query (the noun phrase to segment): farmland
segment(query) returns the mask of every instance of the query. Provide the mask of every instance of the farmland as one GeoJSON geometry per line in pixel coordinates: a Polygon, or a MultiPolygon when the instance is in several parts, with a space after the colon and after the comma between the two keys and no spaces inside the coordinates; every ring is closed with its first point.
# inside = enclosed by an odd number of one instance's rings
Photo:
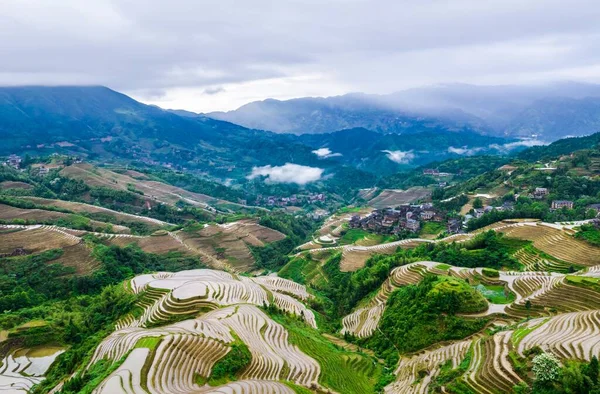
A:
{"type": "MultiPolygon", "coordinates": [[[[281,211],[232,213],[212,211],[226,202],[160,182],[156,177],[133,170],[109,170],[84,163],[62,168],[60,181],[75,189],[82,185],[64,179],[79,179],[93,187],[104,187],[133,194],[135,202],[111,201],[89,187],[72,202],[57,194],[12,183],[0,206],[0,300],[5,313],[0,320],[0,387],[43,393],[329,393],[515,393],[536,392],[535,357],[556,357],[562,375],[575,368],[585,375],[600,354],[600,249],[593,242],[596,229],[592,220],[553,223],[519,218],[493,223],[472,232],[442,237],[446,226],[434,221],[424,225],[418,238],[377,234],[347,226],[352,215],[372,211],[372,207],[349,206],[321,221],[281,211]],[[196,217],[188,206],[208,214],[196,217]]],[[[384,190],[379,196],[365,192],[374,204],[392,205],[407,198],[426,198],[426,188],[401,191],[384,190]]],[[[563,392],[563,380],[551,383],[556,392],[563,392]]],[[[23,175],[15,178],[37,183],[23,175]]]]}
{"type": "Polygon", "coordinates": [[[77,164],[61,169],[61,175],[74,179],[83,181],[90,186],[97,187],[102,187],[117,190],[134,192],[143,196],[144,198],[170,205],[174,205],[180,201],[200,208],[207,209],[212,205],[217,204],[229,204],[238,205],[228,201],[220,200],[204,194],[191,192],[184,189],[169,185],[165,183],[149,179],[143,174],[132,172],[119,173],[87,164],[77,164]]]}
{"type": "Polygon", "coordinates": [[[372,198],[368,201],[368,205],[376,209],[380,209],[388,207],[394,207],[402,204],[411,203],[430,195],[431,191],[425,188],[415,187],[405,190],[399,190],[385,189],[380,192],[376,197],[372,198]]]}

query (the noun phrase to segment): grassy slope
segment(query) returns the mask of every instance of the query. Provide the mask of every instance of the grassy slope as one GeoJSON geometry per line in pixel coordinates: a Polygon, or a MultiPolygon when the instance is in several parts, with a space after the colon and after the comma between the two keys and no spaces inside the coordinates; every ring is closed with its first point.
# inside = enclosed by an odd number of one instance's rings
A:
{"type": "Polygon", "coordinates": [[[374,386],[382,374],[382,365],[369,356],[344,350],[336,346],[320,335],[318,331],[293,318],[279,314],[272,314],[272,319],[285,326],[289,333],[289,339],[291,343],[297,345],[302,352],[315,359],[321,366],[320,384],[338,392],[348,394],[374,393],[374,386]]]}

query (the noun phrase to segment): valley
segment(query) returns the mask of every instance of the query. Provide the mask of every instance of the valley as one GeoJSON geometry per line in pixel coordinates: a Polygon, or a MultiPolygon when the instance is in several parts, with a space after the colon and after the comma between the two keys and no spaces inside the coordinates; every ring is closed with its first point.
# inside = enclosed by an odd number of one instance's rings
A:
{"type": "MultiPolygon", "coordinates": [[[[386,135],[373,136],[372,146],[359,141],[375,132],[357,129],[309,136],[277,136],[232,125],[238,131],[226,152],[223,136],[189,134],[188,153],[173,146],[184,142],[173,135],[139,143],[139,152],[126,146],[142,138],[133,134],[109,137],[97,126],[93,144],[55,144],[41,155],[36,147],[5,156],[0,174],[0,393],[191,393],[480,393],[484,394],[586,392],[600,389],[598,362],[600,351],[600,186],[598,135],[556,141],[550,145],[502,154],[480,149],[481,155],[458,157],[447,150],[456,140],[500,145],[514,140],[466,132],[459,137],[440,135],[427,142],[427,160],[398,164],[408,146],[433,134],[415,132],[410,138],[386,135]],[[554,371],[555,378],[542,380],[541,365],[554,371]],[[277,144],[297,144],[294,152],[277,144]]],[[[131,108],[167,125],[178,121],[192,129],[218,121],[170,118],[175,115],[128,100],[131,108]]],[[[134,123],[134,133],[150,133],[148,123],[134,123]]]]}

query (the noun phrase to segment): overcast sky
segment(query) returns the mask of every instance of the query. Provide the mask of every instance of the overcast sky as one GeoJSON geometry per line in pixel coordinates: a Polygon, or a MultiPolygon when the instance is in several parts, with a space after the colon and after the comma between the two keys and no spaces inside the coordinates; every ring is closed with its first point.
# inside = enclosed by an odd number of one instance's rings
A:
{"type": "Polygon", "coordinates": [[[600,82],[600,2],[596,0],[370,0],[212,0],[51,0],[0,0],[0,85],[37,84],[101,84],[126,93],[139,100],[169,108],[180,108],[199,112],[232,109],[251,101],[272,97],[282,99],[305,96],[327,96],[351,92],[388,93],[406,88],[442,83],[461,82],[481,84],[536,83],[557,80],[600,82]]]}

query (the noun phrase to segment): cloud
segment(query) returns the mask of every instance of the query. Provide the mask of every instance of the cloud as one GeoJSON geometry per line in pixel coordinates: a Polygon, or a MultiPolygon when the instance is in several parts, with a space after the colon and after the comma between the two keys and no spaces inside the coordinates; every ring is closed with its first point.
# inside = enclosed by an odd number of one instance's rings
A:
{"type": "Polygon", "coordinates": [[[166,98],[152,99],[153,104],[202,112],[234,108],[245,102],[271,97],[282,98],[330,95],[353,91],[384,93],[419,86],[448,82],[484,84],[528,83],[561,79],[600,82],[600,6],[596,0],[571,0],[568,7],[560,0],[508,0],[501,2],[474,0],[440,2],[435,0],[407,1],[379,0],[375,8],[369,0],[317,0],[273,2],[269,0],[202,2],[191,0],[146,0],[142,11],[138,2],[125,0],[60,0],[60,6],[46,0],[4,1],[0,10],[0,40],[3,44],[0,68],[0,85],[31,84],[101,84],[139,97],[144,90],[167,89],[166,98]],[[202,93],[214,86],[222,86],[227,90],[213,97],[202,93]],[[248,28],[249,15],[252,20],[252,28],[248,28]]]}
{"type": "Polygon", "coordinates": [[[213,95],[221,93],[226,91],[224,87],[220,86],[216,86],[218,87],[214,87],[206,88],[203,93],[207,95],[213,95]]]}
{"type": "Polygon", "coordinates": [[[253,168],[251,174],[246,177],[251,180],[261,176],[266,177],[266,182],[279,183],[295,183],[300,185],[304,185],[308,183],[318,181],[321,177],[325,169],[294,164],[290,163],[287,163],[282,166],[273,166],[269,165],[253,168]]]}
{"type": "Polygon", "coordinates": [[[454,147],[450,147],[446,150],[450,153],[454,153],[454,154],[470,156],[478,153],[485,149],[486,148],[480,147],[470,148],[464,147],[458,148],[454,147]]]}
{"type": "Polygon", "coordinates": [[[407,164],[415,158],[415,155],[412,150],[410,151],[402,151],[398,150],[396,151],[382,150],[382,152],[386,153],[388,158],[389,159],[399,164],[407,164]]]}
{"type": "Polygon", "coordinates": [[[343,155],[340,153],[332,153],[332,151],[328,148],[320,148],[316,150],[311,151],[320,158],[325,158],[338,157],[343,155]]]}
{"type": "Polygon", "coordinates": [[[508,152],[516,148],[521,147],[529,147],[546,145],[549,144],[541,140],[533,139],[526,139],[518,141],[504,144],[501,145],[497,144],[492,144],[488,147],[503,152],[508,152]]]}

